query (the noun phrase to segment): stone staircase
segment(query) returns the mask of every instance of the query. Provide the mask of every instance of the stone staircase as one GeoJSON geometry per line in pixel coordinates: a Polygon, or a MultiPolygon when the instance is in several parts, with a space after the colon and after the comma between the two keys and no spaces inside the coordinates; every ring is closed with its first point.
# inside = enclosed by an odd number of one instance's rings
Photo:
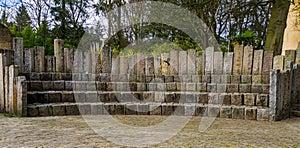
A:
{"type": "Polygon", "coordinates": [[[28,89],[27,96],[28,105],[27,110],[29,117],[46,116],[83,115],[103,115],[107,114],[116,115],[173,115],[186,116],[190,115],[201,116],[213,116],[225,118],[260,120],[268,120],[267,112],[269,99],[269,84],[246,84],[245,82],[229,83],[232,79],[242,79],[243,75],[237,76],[228,76],[228,82],[224,82],[223,75],[198,75],[193,76],[189,75],[179,76],[165,76],[161,75],[157,76],[143,76],[142,81],[137,81],[136,76],[130,75],[125,78],[121,75],[115,76],[104,74],[95,75],[89,74],[45,73],[32,73],[26,75],[27,85],[28,89]]]}
{"type": "Polygon", "coordinates": [[[291,115],[293,116],[300,117],[300,104],[296,104],[292,105],[291,115]]]}

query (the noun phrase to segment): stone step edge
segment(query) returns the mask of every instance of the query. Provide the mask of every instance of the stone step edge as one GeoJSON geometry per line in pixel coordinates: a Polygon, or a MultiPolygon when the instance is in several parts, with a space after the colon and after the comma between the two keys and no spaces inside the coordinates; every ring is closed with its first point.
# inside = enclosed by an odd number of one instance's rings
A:
{"type": "Polygon", "coordinates": [[[227,118],[239,119],[256,120],[268,120],[268,108],[253,107],[243,106],[233,106],[211,105],[187,104],[161,103],[143,103],[145,104],[137,103],[65,103],[63,104],[50,104],[30,105],[29,104],[27,108],[29,117],[48,116],[55,116],[78,115],[141,115],[161,115],[192,116],[205,116],[227,118]]]}

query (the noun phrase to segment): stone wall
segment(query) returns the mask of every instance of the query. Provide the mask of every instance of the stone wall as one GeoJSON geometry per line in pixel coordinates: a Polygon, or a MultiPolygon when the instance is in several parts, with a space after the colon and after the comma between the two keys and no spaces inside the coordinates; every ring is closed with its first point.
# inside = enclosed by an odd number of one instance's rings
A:
{"type": "Polygon", "coordinates": [[[0,33],[1,31],[0,38],[0,49],[12,50],[13,48],[13,36],[8,28],[4,26],[4,25],[0,23],[0,33]]]}
{"type": "MultiPolygon", "coordinates": [[[[208,108],[208,113],[217,111],[219,117],[229,117],[241,119],[274,120],[280,120],[289,117],[291,105],[300,102],[299,96],[300,92],[300,74],[299,70],[300,54],[300,47],[296,50],[287,50],[285,56],[280,55],[273,57],[273,52],[258,50],[253,50],[253,47],[236,45],[233,52],[229,52],[223,53],[212,48],[208,48],[202,51],[196,51],[192,49],[185,51],[173,51],[166,53],[154,55],[148,54],[142,54],[127,56],[120,56],[113,52],[107,47],[100,49],[93,45],[89,51],[74,50],[63,47],[63,40],[55,40],[55,56],[45,56],[45,49],[42,47],[36,47],[28,49],[22,49],[22,38],[14,38],[14,51],[5,50],[1,50],[0,55],[0,93],[0,105],[1,109],[7,112],[24,116],[29,114],[33,116],[40,115],[36,111],[43,106],[35,107],[32,98],[42,97],[40,91],[44,91],[46,99],[50,99],[52,95],[64,100],[63,94],[51,94],[53,89],[57,91],[68,91],[75,87],[79,92],[92,91],[87,89],[89,85],[84,83],[91,81],[99,83],[104,86],[94,86],[95,92],[100,87],[99,91],[106,91],[109,97],[114,95],[115,91],[119,91],[122,95],[128,93],[129,89],[139,98],[143,98],[155,91],[155,96],[160,93],[164,98],[157,97],[157,100],[164,100],[163,104],[170,103],[168,100],[184,95],[181,92],[186,96],[185,101],[181,102],[186,104],[176,104],[176,101],[173,105],[184,105],[187,109],[190,103],[200,103],[208,108]],[[190,102],[192,98],[197,98],[195,102],[190,102]],[[202,96],[207,96],[204,103],[202,96]],[[30,95],[30,99],[26,98],[30,95]],[[30,104],[29,108],[26,104],[30,104]],[[27,109],[31,109],[27,113],[27,109]]],[[[97,93],[92,95],[87,92],[79,95],[89,96],[97,96],[97,93]]]]}

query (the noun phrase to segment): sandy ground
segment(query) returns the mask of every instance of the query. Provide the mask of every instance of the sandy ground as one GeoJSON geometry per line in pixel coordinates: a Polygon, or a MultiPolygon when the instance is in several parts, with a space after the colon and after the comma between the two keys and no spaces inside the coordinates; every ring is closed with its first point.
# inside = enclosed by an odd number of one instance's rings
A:
{"type": "MultiPolygon", "coordinates": [[[[300,147],[300,118],[293,118],[278,122],[241,120],[227,119],[216,119],[209,129],[204,132],[200,132],[198,128],[201,117],[193,117],[180,132],[170,139],[164,142],[154,145],[156,147],[300,147]]],[[[113,143],[100,136],[89,126],[81,116],[53,117],[26,118],[10,117],[2,115],[0,117],[0,147],[124,147],[124,146],[113,143]]],[[[142,127],[156,124],[163,121],[167,118],[163,116],[114,116],[114,119],[125,124],[138,127],[142,127]]]]}

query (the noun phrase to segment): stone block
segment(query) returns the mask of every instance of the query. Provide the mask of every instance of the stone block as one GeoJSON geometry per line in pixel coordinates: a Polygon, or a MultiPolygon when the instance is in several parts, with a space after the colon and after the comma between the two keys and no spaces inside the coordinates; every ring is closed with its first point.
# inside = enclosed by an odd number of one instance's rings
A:
{"type": "Polygon", "coordinates": [[[263,92],[263,88],[261,84],[253,84],[251,87],[251,92],[254,93],[262,93],[263,92]]]}
{"type": "Polygon", "coordinates": [[[111,96],[115,94],[113,93],[111,93],[107,94],[109,93],[103,92],[98,92],[98,100],[97,98],[98,101],[106,103],[107,102],[115,102],[115,100],[113,101],[109,100],[115,97],[113,96],[111,96]],[[110,97],[109,94],[112,94],[111,95],[110,97]]]}
{"type": "Polygon", "coordinates": [[[283,69],[284,71],[285,61],[285,57],[282,55],[276,55],[278,56],[274,56],[273,61],[273,69],[278,69],[282,71],[283,69]]]}
{"type": "Polygon", "coordinates": [[[260,75],[262,74],[263,56],[264,51],[262,50],[255,50],[254,53],[253,67],[252,72],[253,75],[260,75]]]}
{"type": "MultiPolygon", "coordinates": [[[[83,92],[74,92],[74,98],[76,102],[85,102],[86,96],[87,95],[83,92]]],[[[49,96],[50,98],[50,93],[49,96]]]]}
{"type": "Polygon", "coordinates": [[[223,74],[230,75],[232,75],[233,69],[233,56],[234,56],[232,52],[226,52],[224,55],[224,61],[223,70],[223,74]]]}
{"type": "Polygon", "coordinates": [[[263,62],[262,74],[265,75],[269,75],[271,70],[273,67],[273,51],[264,51],[263,62]]]}
{"type": "Polygon", "coordinates": [[[198,103],[207,104],[208,104],[208,93],[199,93],[198,95],[197,93],[198,99],[198,103]]]}
{"type": "Polygon", "coordinates": [[[46,105],[42,105],[38,107],[39,116],[45,117],[48,116],[52,116],[52,108],[50,106],[46,105]]]}
{"type": "Polygon", "coordinates": [[[196,83],[186,83],[186,91],[196,91],[196,85],[197,87],[196,83]]]}
{"type": "Polygon", "coordinates": [[[247,46],[245,47],[244,48],[243,62],[242,73],[242,74],[247,75],[251,75],[252,71],[253,57],[253,47],[251,46],[247,46]]]}
{"type": "Polygon", "coordinates": [[[157,85],[156,86],[158,91],[166,91],[167,89],[166,88],[166,84],[164,83],[157,83],[157,85]]]}
{"type": "Polygon", "coordinates": [[[34,106],[28,106],[27,108],[27,112],[29,117],[37,117],[39,113],[38,111],[38,107],[34,106]]]}
{"type": "Polygon", "coordinates": [[[217,105],[221,104],[220,100],[219,99],[219,94],[215,93],[209,93],[208,96],[208,104],[213,104],[217,105]]]}
{"type": "Polygon", "coordinates": [[[192,83],[200,83],[202,80],[202,76],[200,75],[192,75],[192,83]]]}
{"type": "Polygon", "coordinates": [[[252,82],[252,75],[241,75],[241,83],[246,84],[251,84],[252,82]]]}
{"type": "Polygon", "coordinates": [[[137,113],[139,115],[149,115],[150,112],[148,111],[150,111],[149,106],[148,104],[138,104],[137,113]]]}
{"type": "Polygon", "coordinates": [[[220,118],[232,118],[232,107],[230,106],[222,106],[220,110],[220,118]]]}
{"type": "Polygon", "coordinates": [[[54,81],[53,84],[53,89],[59,91],[60,90],[64,90],[65,88],[65,81],[54,81]]]}
{"type": "Polygon", "coordinates": [[[175,94],[176,93],[168,92],[166,93],[165,94],[165,102],[168,103],[175,102],[176,97],[175,94]]]}
{"type": "Polygon", "coordinates": [[[179,67],[179,52],[176,50],[171,50],[170,53],[170,63],[169,61],[170,65],[170,74],[174,75],[178,75],[179,67]]]}
{"type": "Polygon", "coordinates": [[[135,83],[129,83],[130,92],[131,91],[137,91],[137,84],[135,83]]]}
{"type": "Polygon", "coordinates": [[[80,113],[77,105],[75,104],[69,104],[67,105],[66,106],[66,115],[80,115],[80,113]]]}
{"type": "Polygon", "coordinates": [[[44,73],[40,74],[40,79],[43,81],[51,81],[52,79],[52,77],[50,73],[44,73]]]}
{"type": "Polygon", "coordinates": [[[236,45],[234,48],[234,53],[233,68],[233,75],[238,75],[242,74],[243,57],[244,50],[243,45],[236,45]]]}
{"type": "Polygon", "coordinates": [[[74,96],[72,92],[63,92],[62,95],[62,102],[74,102],[74,96]]]}
{"type": "Polygon", "coordinates": [[[258,108],[257,111],[257,120],[269,120],[269,109],[265,108],[258,108]]]}
{"type": "Polygon", "coordinates": [[[188,103],[197,103],[197,95],[196,94],[187,92],[186,94],[185,92],[185,102],[188,103]]]}
{"type": "Polygon", "coordinates": [[[268,107],[269,97],[269,95],[265,94],[260,94],[257,96],[256,105],[256,106],[267,107],[268,107]]]}
{"type": "Polygon", "coordinates": [[[226,93],[223,93],[219,95],[219,99],[223,106],[224,105],[231,105],[231,95],[226,93]]]}
{"type": "Polygon", "coordinates": [[[270,74],[266,74],[268,75],[262,75],[262,80],[263,84],[270,84],[270,74]]]}
{"type": "Polygon", "coordinates": [[[99,91],[106,91],[107,90],[107,86],[105,82],[96,82],[96,90],[99,91]]]}
{"type": "MultiPolygon", "coordinates": [[[[168,53],[162,53],[161,56],[161,60],[160,58],[161,62],[161,71],[162,75],[169,75],[170,73],[170,62],[169,64],[170,58],[170,54],[168,53]]],[[[180,64],[179,67],[181,66],[180,64]]]]}
{"type": "Polygon", "coordinates": [[[54,105],[52,106],[53,112],[53,116],[65,116],[66,114],[66,106],[64,105],[54,105]]]}
{"type": "Polygon", "coordinates": [[[86,98],[85,102],[93,103],[98,102],[99,102],[98,97],[98,96],[97,92],[87,92],[86,94],[86,98]]]}
{"type": "MultiPolygon", "coordinates": [[[[80,91],[86,91],[87,90],[86,83],[87,82],[80,81],[82,82],[78,81],[73,83],[75,83],[75,90],[80,91]]],[[[58,86],[59,86],[59,85],[58,84],[58,86]]]]}
{"type": "Polygon", "coordinates": [[[244,105],[243,104],[243,99],[241,94],[231,94],[231,105],[240,106],[244,105]]]}
{"type": "Polygon", "coordinates": [[[174,82],[174,76],[171,76],[167,75],[165,76],[164,77],[164,81],[165,83],[174,82]]]}
{"type": "Polygon", "coordinates": [[[220,93],[225,93],[226,91],[227,84],[217,84],[217,92],[220,93]]]}
{"type": "Polygon", "coordinates": [[[186,83],[184,82],[181,82],[177,83],[177,91],[186,91],[186,83]]]}
{"type": "Polygon", "coordinates": [[[128,115],[136,115],[137,113],[137,104],[126,104],[125,107],[125,114],[128,115]]]}
{"type": "Polygon", "coordinates": [[[262,84],[263,83],[262,76],[263,75],[253,75],[252,78],[252,84],[262,84]]]}
{"type": "Polygon", "coordinates": [[[62,98],[61,100],[61,93],[55,92],[50,93],[48,95],[48,99],[49,103],[56,103],[61,102],[62,98]]]}
{"type": "Polygon", "coordinates": [[[211,75],[202,75],[202,83],[211,83],[211,75]]]}
{"type": "Polygon", "coordinates": [[[221,75],[211,75],[211,83],[217,83],[217,84],[221,83],[221,75]]]}
{"type": "Polygon", "coordinates": [[[184,108],[185,112],[184,115],[187,116],[191,116],[195,115],[196,108],[195,104],[186,104],[184,105],[185,109],[184,108]]]}
{"type": "Polygon", "coordinates": [[[231,84],[240,84],[241,80],[241,76],[239,75],[231,75],[231,84]]]}
{"type": "Polygon", "coordinates": [[[214,83],[211,83],[207,84],[207,92],[217,92],[217,85],[214,83]]]}
{"type": "Polygon", "coordinates": [[[231,84],[231,79],[230,75],[221,75],[221,84],[231,84]]]}
{"type": "Polygon", "coordinates": [[[220,106],[208,106],[208,116],[211,117],[219,117],[220,115],[220,106]]]}
{"type": "Polygon", "coordinates": [[[159,104],[149,104],[150,111],[150,115],[162,115],[162,106],[159,104]]]}
{"type": "Polygon", "coordinates": [[[234,93],[239,92],[239,84],[228,84],[226,87],[226,92],[229,93],[234,93]]]}
{"type": "Polygon", "coordinates": [[[188,52],[187,61],[188,62],[187,67],[188,65],[187,70],[189,71],[187,71],[189,75],[195,75],[196,73],[196,53],[195,49],[190,49],[186,52],[188,52]]]}
{"type": "Polygon", "coordinates": [[[209,75],[213,73],[214,56],[214,48],[212,47],[208,47],[210,48],[205,49],[205,75],[209,75]]]}
{"type": "Polygon", "coordinates": [[[89,104],[79,104],[78,107],[81,114],[82,115],[91,115],[91,105],[89,104]]]}
{"type": "MultiPolygon", "coordinates": [[[[213,67],[213,74],[218,75],[224,74],[223,73],[223,60],[224,62],[223,57],[223,52],[214,52],[213,62],[214,60],[213,67]]],[[[212,83],[216,83],[218,82],[214,82],[212,83]]]]}
{"type": "Polygon", "coordinates": [[[205,50],[204,52],[202,51],[197,51],[196,62],[197,74],[200,75],[204,75],[205,73],[205,50]]]}
{"type": "Polygon", "coordinates": [[[114,104],[115,111],[114,112],[115,115],[125,115],[125,104],[123,104],[117,103],[119,104],[114,104]]]}
{"type": "Polygon", "coordinates": [[[145,83],[136,83],[137,85],[137,91],[143,91],[147,90],[147,88],[145,83]]]}
{"type": "Polygon", "coordinates": [[[30,84],[30,90],[39,91],[43,91],[43,85],[41,81],[31,81],[30,84]]]}
{"type": "Polygon", "coordinates": [[[48,90],[52,90],[53,88],[53,81],[43,81],[42,83],[42,87],[44,91],[48,90]]]}
{"type": "Polygon", "coordinates": [[[255,106],[256,98],[257,94],[252,94],[246,93],[248,94],[244,94],[244,105],[249,106],[255,106]]]}
{"type": "Polygon", "coordinates": [[[173,114],[173,104],[168,104],[170,103],[166,104],[162,104],[161,108],[162,106],[162,115],[168,116],[173,114]]]}
{"type": "Polygon", "coordinates": [[[103,115],[103,109],[104,107],[102,103],[98,104],[99,103],[95,104],[91,104],[91,114],[94,115],[103,115]]]}
{"type": "Polygon", "coordinates": [[[204,92],[208,91],[207,90],[207,83],[197,83],[197,91],[204,92]]]}
{"type": "Polygon", "coordinates": [[[196,107],[194,115],[196,116],[205,117],[203,116],[208,116],[208,107],[206,105],[196,104],[196,106],[194,107],[196,107]]]}
{"type": "Polygon", "coordinates": [[[87,87],[87,91],[96,91],[96,82],[87,82],[86,87],[87,87]]]}
{"type": "Polygon", "coordinates": [[[173,114],[177,116],[184,116],[185,114],[185,108],[183,104],[173,104],[173,110],[174,110],[173,114]]]}
{"type": "Polygon", "coordinates": [[[239,87],[239,92],[242,93],[250,93],[251,91],[251,86],[253,85],[249,84],[240,84],[239,87]]]}
{"type": "MultiPolygon", "coordinates": [[[[33,81],[40,81],[41,78],[39,77],[41,76],[40,73],[36,73],[34,72],[29,74],[30,76],[30,80],[33,81]]],[[[52,79],[53,79],[53,78],[52,77],[52,79]]]]}
{"type": "Polygon", "coordinates": [[[248,120],[256,120],[257,118],[257,108],[251,107],[253,108],[249,107],[246,107],[245,110],[245,119],[248,120]]]}
{"type": "Polygon", "coordinates": [[[191,83],[192,81],[192,76],[190,75],[181,75],[180,78],[181,78],[181,82],[191,83]]]}
{"type": "Polygon", "coordinates": [[[142,99],[143,97],[142,101],[145,102],[153,102],[154,100],[154,99],[155,96],[153,92],[143,92],[143,94],[142,99]]]}
{"type": "Polygon", "coordinates": [[[271,93],[270,92],[270,85],[268,84],[263,84],[262,87],[262,93],[267,94],[271,93]]]}
{"type": "Polygon", "coordinates": [[[233,108],[232,106],[232,118],[235,119],[244,119],[245,112],[245,108],[243,107],[234,106],[233,108]]]}
{"type": "Polygon", "coordinates": [[[177,90],[177,86],[175,82],[171,83],[167,83],[166,86],[167,91],[176,91],[177,90]]]}
{"type": "Polygon", "coordinates": [[[115,115],[116,114],[115,111],[115,105],[112,103],[105,103],[103,107],[104,107],[103,110],[103,114],[106,115],[115,115]]]}

